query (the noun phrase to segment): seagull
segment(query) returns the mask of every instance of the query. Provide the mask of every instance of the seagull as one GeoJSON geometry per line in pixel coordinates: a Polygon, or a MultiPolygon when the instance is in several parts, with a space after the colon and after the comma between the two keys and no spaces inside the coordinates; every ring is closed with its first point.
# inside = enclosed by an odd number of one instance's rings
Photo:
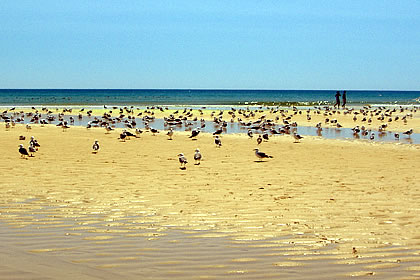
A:
{"type": "Polygon", "coordinates": [[[293,134],[295,141],[295,143],[301,142],[299,141],[304,137],[300,135],[295,132],[293,134]]]}
{"type": "Polygon", "coordinates": [[[33,157],[33,154],[37,151],[31,144],[28,148],[29,154],[30,152],[30,157],[33,157]]]}
{"type": "Polygon", "coordinates": [[[261,144],[263,140],[260,134],[257,139],[257,144],[260,145],[261,144]]]}
{"type": "Polygon", "coordinates": [[[135,135],[132,133],[128,131],[124,130],[123,132],[128,138],[126,139],[129,139],[129,137],[136,137],[137,139],[136,135],[135,135]]]}
{"type": "Polygon", "coordinates": [[[20,144],[19,147],[19,153],[21,154],[21,158],[25,158],[25,156],[29,156],[28,151],[27,152],[26,148],[24,148],[23,144],[20,144]]]}
{"type": "Polygon", "coordinates": [[[202,156],[199,149],[198,148],[195,150],[194,159],[196,161],[195,165],[200,165],[200,162],[202,158],[202,156]]]}
{"type": "Polygon", "coordinates": [[[221,140],[217,134],[215,137],[214,143],[215,141],[216,147],[219,147],[219,149],[222,145],[221,140]]]}
{"type": "Polygon", "coordinates": [[[29,141],[30,146],[33,146],[37,151],[38,149],[40,146],[40,145],[34,137],[35,136],[31,136],[30,143],[29,141]]]}
{"type": "Polygon", "coordinates": [[[28,132],[29,131],[33,128],[28,124],[26,124],[26,128],[28,132]]]}
{"type": "Polygon", "coordinates": [[[106,129],[106,133],[108,134],[112,131],[115,130],[109,125],[108,125],[104,128],[106,129]]]}
{"type": "Polygon", "coordinates": [[[120,135],[119,139],[124,141],[124,143],[127,136],[123,131],[120,135]]]}
{"type": "Polygon", "coordinates": [[[67,131],[68,127],[69,128],[71,127],[67,125],[67,121],[64,121],[64,123],[62,125],[63,132],[67,131]]]}
{"type": "Polygon", "coordinates": [[[6,122],[5,127],[6,130],[9,130],[10,128],[10,123],[8,122],[6,122]]]}
{"type": "Polygon", "coordinates": [[[264,140],[268,141],[269,139],[269,135],[267,133],[263,133],[262,137],[263,137],[264,140]]]}
{"type": "Polygon", "coordinates": [[[251,128],[250,130],[249,128],[247,133],[250,138],[253,138],[253,134],[251,128]]]}
{"type": "Polygon", "coordinates": [[[159,132],[157,129],[151,128],[150,129],[150,130],[152,133],[154,137],[156,133],[160,133],[159,132]]]}
{"type": "Polygon", "coordinates": [[[395,133],[394,136],[396,140],[399,140],[400,136],[399,133],[395,133]]]}
{"type": "Polygon", "coordinates": [[[221,129],[216,130],[213,134],[214,135],[219,135],[224,131],[221,129]]]}
{"type": "Polygon", "coordinates": [[[193,130],[192,131],[191,137],[190,135],[189,138],[193,138],[197,137],[200,132],[200,128],[197,128],[193,130]]]}
{"type": "Polygon", "coordinates": [[[139,136],[140,138],[140,135],[144,132],[140,129],[138,128],[137,127],[135,132],[136,134],[137,139],[139,136]]]}
{"type": "Polygon", "coordinates": [[[181,163],[181,167],[179,168],[183,169],[186,169],[186,164],[188,163],[187,158],[183,155],[185,154],[181,153],[179,154],[178,154],[180,165],[181,163]]]}
{"type": "Polygon", "coordinates": [[[95,140],[93,146],[92,145],[93,152],[91,152],[96,154],[99,150],[100,148],[98,141],[99,140],[95,140]]]}
{"type": "Polygon", "coordinates": [[[412,127],[411,129],[405,132],[402,133],[406,135],[409,137],[410,137],[413,132],[413,131],[412,127]]]}
{"type": "Polygon", "coordinates": [[[370,136],[370,140],[374,140],[375,138],[375,134],[372,132],[370,136]]]}
{"type": "Polygon", "coordinates": [[[170,138],[167,140],[172,140],[172,137],[174,133],[172,128],[169,128],[169,130],[166,135],[170,138]]]}
{"type": "Polygon", "coordinates": [[[273,157],[268,155],[263,152],[260,152],[258,148],[255,148],[254,151],[255,151],[255,155],[260,159],[260,161],[265,158],[273,158],[273,157]]]}

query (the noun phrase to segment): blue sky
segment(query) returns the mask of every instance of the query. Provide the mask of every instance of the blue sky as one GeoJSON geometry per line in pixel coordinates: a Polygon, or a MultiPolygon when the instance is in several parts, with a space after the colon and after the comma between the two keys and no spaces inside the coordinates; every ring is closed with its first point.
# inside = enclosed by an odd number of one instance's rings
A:
{"type": "Polygon", "coordinates": [[[373,89],[420,90],[420,1],[413,0],[395,1],[385,0],[353,1],[282,1],[178,0],[166,1],[52,0],[1,0],[0,8],[0,88],[214,88],[237,89],[373,89]]]}

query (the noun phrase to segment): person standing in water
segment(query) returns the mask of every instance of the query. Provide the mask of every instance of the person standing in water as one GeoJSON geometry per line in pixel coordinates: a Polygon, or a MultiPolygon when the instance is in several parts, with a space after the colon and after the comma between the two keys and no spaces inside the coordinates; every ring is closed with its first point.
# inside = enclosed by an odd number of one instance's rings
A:
{"type": "Polygon", "coordinates": [[[346,91],[344,91],[342,95],[342,107],[345,108],[346,104],[346,91]]]}
{"type": "Polygon", "coordinates": [[[336,103],[334,105],[334,109],[337,105],[338,110],[340,107],[340,97],[341,95],[339,91],[337,91],[335,96],[336,98],[336,103]]]}

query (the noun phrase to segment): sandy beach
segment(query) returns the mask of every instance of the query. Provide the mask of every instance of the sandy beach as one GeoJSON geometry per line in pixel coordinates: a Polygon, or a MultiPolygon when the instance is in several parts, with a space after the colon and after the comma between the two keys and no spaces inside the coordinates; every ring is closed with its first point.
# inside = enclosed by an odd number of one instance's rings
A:
{"type": "Polygon", "coordinates": [[[222,148],[216,148],[211,134],[201,133],[197,140],[190,140],[186,132],[176,132],[171,142],[163,131],[155,136],[148,132],[124,142],[118,140],[118,130],[106,135],[104,129],[71,128],[65,132],[54,126],[41,127],[35,124],[29,133],[22,124],[6,131],[1,123],[0,142],[2,157],[0,167],[2,172],[0,210],[1,251],[0,279],[168,279],[229,279],[233,278],[258,279],[311,279],[316,278],[339,279],[355,276],[372,279],[415,279],[420,277],[419,207],[420,189],[418,172],[420,149],[418,145],[322,139],[315,137],[305,137],[301,143],[294,143],[291,136],[274,136],[257,148],[274,157],[260,162],[253,153],[257,143],[244,135],[222,135],[222,148]],[[20,159],[18,144],[27,142],[33,134],[42,146],[33,158],[20,159]],[[200,148],[203,158],[201,165],[194,165],[193,155],[196,148],[200,148]],[[177,156],[183,152],[189,161],[185,170],[181,170],[177,156]],[[91,147],[96,138],[100,144],[100,151],[93,155],[91,147]],[[27,137],[25,141],[17,140],[21,134],[27,137]]]}

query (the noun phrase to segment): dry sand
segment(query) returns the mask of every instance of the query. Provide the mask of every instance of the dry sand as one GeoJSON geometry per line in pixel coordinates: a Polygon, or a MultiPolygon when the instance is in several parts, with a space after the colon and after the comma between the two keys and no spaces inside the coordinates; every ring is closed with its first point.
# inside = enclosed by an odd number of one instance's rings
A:
{"type": "Polygon", "coordinates": [[[420,175],[420,146],[323,139],[306,136],[301,143],[293,143],[291,136],[275,136],[260,145],[259,149],[275,157],[258,163],[253,151],[257,144],[243,135],[223,135],[221,148],[215,148],[212,135],[201,133],[196,141],[189,139],[186,133],[175,132],[174,140],[169,141],[163,132],[155,136],[144,132],[141,138],[120,142],[117,131],[106,135],[103,129],[70,128],[66,133],[54,126],[41,127],[34,125],[30,133],[20,124],[8,131],[0,124],[1,179],[0,186],[0,279],[281,279],[339,279],[355,276],[372,279],[420,279],[420,175]],[[26,145],[31,134],[41,143],[41,148],[34,158],[21,159],[17,150],[20,142],[26,145]],[[189,160],[186,170],[180,170],[177,155],[181,151],[189,160]],[[193,154],[198,146],[204,158],[200,165],[194,165],[193,154]],[[98,154],[91,154],[91,146],[96,138],[102,146],[98,154]],[[18,135],[25,135],[27,140],[19,142],[18,135]]]}

